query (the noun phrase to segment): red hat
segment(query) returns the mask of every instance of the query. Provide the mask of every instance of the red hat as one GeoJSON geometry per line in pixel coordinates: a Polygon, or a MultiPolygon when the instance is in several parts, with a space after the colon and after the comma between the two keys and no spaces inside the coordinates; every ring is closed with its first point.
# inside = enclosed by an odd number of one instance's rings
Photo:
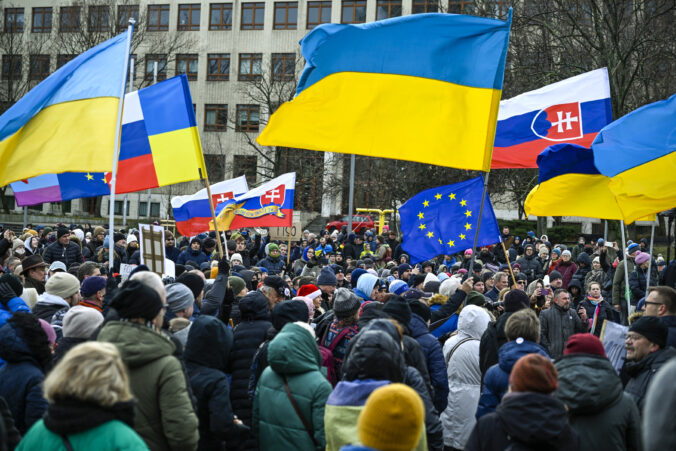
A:
{"type": "Polygon", "coordinates": [[[509,381],[512,391],[517,392],[535,392],[547,394],[554,392],[558,386],[558,374],[556,369],[550,359],[539,354],[531,353],[522,357],[517,361],[512,370],[510,376],[509,381]]]}
{"type": "Polygon", "coordinates": [[[602,342],[594,335],[590,333],[579,333],[571,336],[567,343],[564,351],[564,355],[575,354],[589,354],[607,357],[602,342]]]}
{"type": "Polygon", "coordinates": [[[321,291],[318,287],[313,284],[308,284],[301,286],[297,293],[297,296],[305,296],[311,299],[315,299],[317,297],[321,295],[321,291]]]}

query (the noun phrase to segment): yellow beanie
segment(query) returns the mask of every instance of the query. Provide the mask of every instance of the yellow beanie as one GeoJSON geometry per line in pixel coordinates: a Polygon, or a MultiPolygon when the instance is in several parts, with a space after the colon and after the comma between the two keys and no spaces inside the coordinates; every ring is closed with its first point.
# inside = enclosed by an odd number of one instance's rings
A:
{"type": "Polygon", "coordinates": [[[425,413],[423,403],[419,395],[411,388],[406,385],[398,383],[393,383],[377,389],[370,395],[358,419],[358,437],[362,445],[384,451],[410,451],[415,448],[419,441],[422,431],[425,413]]]}

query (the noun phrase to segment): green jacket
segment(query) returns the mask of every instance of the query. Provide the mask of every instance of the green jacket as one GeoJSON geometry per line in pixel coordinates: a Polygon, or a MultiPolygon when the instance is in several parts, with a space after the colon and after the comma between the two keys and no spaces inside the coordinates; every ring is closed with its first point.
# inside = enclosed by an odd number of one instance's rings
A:
{"type": "MultiPolygon", "coordinates": [[[[68,439],[74,451],[83,450],[90,450],[105,451],[109,450],[140,451],[149,449],[143,441],[129,426],[120,421],[114,420],[77,434],[69,435],[68,439]]],[[[42,449],[56,451],[66,450],[61,436],[47,429],[43,420],[39,420],[29,430],[16,449],[18,451],[42,449]]]]}
{"type": "Polygon", "coordinates": [[[198,428],[198,420],[190,400],[181,363],[172,355],[176,347],[170,340],[146,326],[130,322],[112,321],[104,326],[98,336],[98,340],[115,344],[129,371],[131,390],[136,400],[135,407],[135,430],[144,440],[151,450],[191,450],[196,449],[199,437],[198,428]]]}
{"type": "Polygon", "coordinates": [[[261,451],[272,450],[323,450],[325,446],[324,425],[324,408],[332,388],[321,368],[321,356],[313,336],[300,325],[291,323],[284,326],[270,343],[268,349],[268,359],[269,365],[262,374],[255,393],[253,416],[253,429],[258,438],[261,451]],[[314,438],[319,446],[315,447],[301,420],[292,405],[285,390],[282,375],[286,377],[291,393],[303,416],[312,429],[314,438]]]}

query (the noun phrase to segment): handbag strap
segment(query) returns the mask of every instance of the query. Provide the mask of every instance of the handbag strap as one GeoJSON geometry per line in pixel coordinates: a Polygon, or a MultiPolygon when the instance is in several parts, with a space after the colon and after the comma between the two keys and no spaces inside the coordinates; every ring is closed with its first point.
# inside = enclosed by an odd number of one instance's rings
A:
{"type": "Polygon", "coordinates": [[[446,358],[446,365],[448,365],[453,354],[456,351],[459,346],[466,342],[473,340],[475,340],[479,341],[478,339],[470,337],[467,337],[457,342],[452,348],[446,358]]]}
{"type": "MultiPolygon", "coordinates": [[[[350,332],[350,328],[349,327],[345,327],[342,331],[335,336],[331,344],[329,346],[325,347],[332,352],[333,352],[334,349],[346,335],[350,332]]],[[[326,337],[325,335],[324,340],[326,337]]]]}
{"type": "Polygon", "coordinates": [[[61,437],[63,444],[65,447],[67,451],[74,451],[74,449],[72,446],[72,445],[66,435],[61,435],[61,437]]]}
{"type": "Polygon", "coordinates": [[[297,415],[301,421],[304,427],[311,439],[315,447],[319,446],[318,445],[311,428],[307,421],[300,410],[293,397],[287,382],[286,376],[282,374],[282,378],[286,393],[297,415]]]}

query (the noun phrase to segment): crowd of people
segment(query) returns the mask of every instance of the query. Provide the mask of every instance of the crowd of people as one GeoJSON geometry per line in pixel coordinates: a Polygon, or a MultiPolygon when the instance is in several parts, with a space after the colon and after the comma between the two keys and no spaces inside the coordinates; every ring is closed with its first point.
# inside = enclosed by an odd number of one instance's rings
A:
{"type": "Polygon", "coordinates": [[[262,230],[226,231],[221,257],[215,233],[180,238],[165,230],[165,256],[175,262],[175,276],[162,278],[141,264],[138,231],[60,224],[54,227],[27,227],[20,237],[5,229],[0,244],[0,449],[303,450],[612,450],[670,450],[676,442],[676,432],[670,420],[676,404],[676,263],[650,256],[646,239],[628,243],[626,250],[600,239],[588,244],[583,237],[570,248],[529,232],[523,241],[503,227],[503,246],[482,247],[413,264],[394,231],[350,233],[345,228],[316,235],[305,230],[301,241],[275,242],[262,230]],[[627,326],[624,363],[617,371],[600,339],[609,321],[627,326]],[[135,265],[127,279],[121,281],[120,264],[135,265]],[[109,267],[109,240],[114,244],[113,266],[109,267]],[[625,286],[624,265],[629,272],[629,287],[625,286]]]}

